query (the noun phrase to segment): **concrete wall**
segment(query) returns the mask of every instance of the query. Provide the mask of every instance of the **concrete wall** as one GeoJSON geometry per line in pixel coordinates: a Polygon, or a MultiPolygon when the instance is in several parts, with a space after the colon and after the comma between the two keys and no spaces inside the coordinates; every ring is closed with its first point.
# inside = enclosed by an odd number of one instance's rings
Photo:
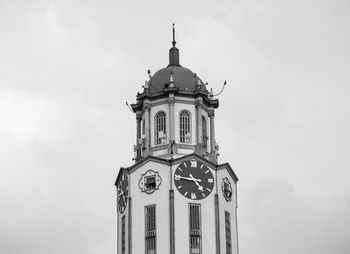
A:
{"type": "Polygon", "coordinates": [[[145,250],[145,221],[144,212],[145,206],[149,205],[156,204],[156,216],[157,238],[157,253],[169,253],[170,244],[169,213],[169,205],[170,173],[169,166],[153,162],[149,162],[132,173],[131,174],[131,183],[132,209],[132,243],[133,253],[138,253],[143,254],[145,250]],[[162,179],[162,183],[160,185],[158,190],[151,194],[146,193],[141,191],[138,185],[141,175],[151,169],[158,172],[162,179]]]}
{"type": "MultiPolygon", "coordinates": [[[[174,186],[175,213],[175,244],[176,254],[184,254],[189,253],[189,211],[188,204],[191,203],[201,204],[202,226],[202,254],[215,254],[216,243],[215,236],[215,214],[214,203],[215,185],[212,192],[205,199],[199,200],[191,200],[185,197],[179,193],[174,186]]],[[[214,177],[214,183],[215,181],[215,171],[209,167],[214,177]]],[[[174,171],[177,166],[178,165],[174,166],[174,171]]],[[[174,181],[173,177],[171,181],[174,181]]]]}
{"type": "Polygon", "coordinates": [[[225,211],[228,211],[231,215],[231,232],[232,240],[231,238],[232,246],[232,253],[237,254],[238,247],[237,238],[237,225],[236,216],[237,208],[236,210],[237,204],[236,185],[232,178],[227,169],[222,169],[217,172],[219,202],[220,224],[221,253],[226,253],[226,246],[225,223],[225,211]],[[231,201],[226,201],[223,195],[222,188],[221,189],[222,180],[225,176],[228,178],[231,184],[232,188],[232,197],[231,201]]]}

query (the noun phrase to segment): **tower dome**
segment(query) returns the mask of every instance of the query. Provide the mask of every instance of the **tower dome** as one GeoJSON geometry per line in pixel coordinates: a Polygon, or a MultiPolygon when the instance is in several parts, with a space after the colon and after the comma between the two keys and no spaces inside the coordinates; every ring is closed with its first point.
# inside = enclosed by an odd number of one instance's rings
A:
{"type": "Polygon", "coordinates": [[[202,91],[207,91],[206,87],[200,78],[194,73],[190,70],[180,65],[179,49],[176,47],[175,34],[175,30],[173,26],[173,37],[172,46],[169,51],[169,65],[165,68],[158,70],[149,81],[148,84],[149,92],[152,94],[164,91],[164,88],[176,88],[179,92],[183,91],[194,92],[201,90],[202,91]]]}
{"type": "Polygon", "coordinates": [[[149,82],[149,92],[152,93],[162,92],[164,88],[169,87],[170,80],[172,75],[173,83],[174,87],[181,91],[187,91],[194,92],[198,90],[198,88],[202,90],[206,91],[205,85],[201,79],[194,73],[190,70],[184,67],[178,66],[168,66],[157,71],[152,77],[149,82]]]}

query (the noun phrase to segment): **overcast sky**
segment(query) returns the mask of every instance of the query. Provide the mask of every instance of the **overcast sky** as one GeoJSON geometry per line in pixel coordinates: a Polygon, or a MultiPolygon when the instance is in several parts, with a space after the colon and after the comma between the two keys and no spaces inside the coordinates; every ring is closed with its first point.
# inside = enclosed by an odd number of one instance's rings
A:
{"type": "Polygon", "coordinates": [[[220,98],[220,106],[216,114],[217,141],[220,146],[220,162],[229,162],[238,176],[238,202],[239,246],[241,254],[350,254],[350,248],[350,12],[350,1],[295,0],[291,1],[232,0],[228,1],[101,1],[66,0],[56,1],[0,0],[0,253],[9,254],[116,253],[116,206],[114,182],[120,166],[131,166],[135,139],[135,117],[125,105],[125,101],[135,102],[135,96],[147,78],[147,68],[153,73],[168,64],[168,50],[171,44],[171,23],[176,22],[177,45],[180,50],[180,63],[194,72],[218,93],[225,79],[229,82],[220,98]]]}

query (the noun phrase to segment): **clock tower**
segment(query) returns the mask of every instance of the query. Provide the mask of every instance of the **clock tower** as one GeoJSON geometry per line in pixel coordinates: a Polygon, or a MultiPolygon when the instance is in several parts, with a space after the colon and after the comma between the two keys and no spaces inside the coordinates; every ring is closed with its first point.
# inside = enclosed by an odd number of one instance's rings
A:
{"type": "Polygon", "coordinates": [[[207,88],[205,83],[192,71],[180,65],[178,48],[176,46],[174,27],[172,46],[169,51],[169,64],[152,75],[149,71],[149,79],[145,84],[141,93],[137,93],[136,102],[131,107],[136,116],[135,163],[129,167],[121,167],[115,183],[117,190],[117,254],[231,254],[238,254],[237,217],[237,177],[228,163],[218,164],[218,148],[215,138],[215,112],[220,103],[207,88]]]}

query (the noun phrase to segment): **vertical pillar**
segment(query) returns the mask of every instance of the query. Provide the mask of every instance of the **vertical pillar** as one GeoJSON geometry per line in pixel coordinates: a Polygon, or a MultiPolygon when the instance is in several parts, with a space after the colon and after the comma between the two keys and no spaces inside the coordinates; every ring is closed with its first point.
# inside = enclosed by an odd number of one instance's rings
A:
{"type": "MultiPolygon", "coordinates": [[[[117,250],[117,254],[121,253],[121,242],[120,238],[121,234],[121,217],[118,211],[118,207],[117,209],[117,244],[116,248],[117,250]]],[[[118,205],[118,202],[117,203],[118,205]]]]}
{"type": "Polygon", "coordinates": [[[175,120],[174,105],[175,101],[174,94],[169,94],[169,133],[169,143],[171,144],[172,141],[175,140],[175,120]]]}
{"type": "Polygon", "coordinates": [[[211,154],[214,155],[215,155],[215,136],[214,119],[214,110],[209,113],[210,121],[210,144],[211,154]]]}
{"type": "Polygon", "coordinates": [[[128,202],[129,203],[128,216],[128,254],[132,254],[132,199],[130,196],[128,202]]]}
{"type": "Polygon", "coordinates": [[[148,104],[144,104],[145,114],[145,149],[146,147],[145,154],[147,155],[149,154],[150,142],[151,135],[150,134],[150,105],[148,104]]]}
{"type": "Polygon", "coordinates": [[[220,228],[219,211],[219,207],[218,194],[215,194],[215,202],[214,200],[215,208],[215,226],[216,244],[216,254],[220,254],[220,228]]]}
{"type": "MultiPolygon", "coordinates": [[[[203,141],[202,140],[202,111],[201,113],[202,106],[202,102],[201,100],[197,100],[195,105],[196,107],[196,114],[197,118],[196,120],[197,124],[196,124],[197,142],[197,146],[198,148],[203,141]]],[[[200,99],[202,99],[201,97],[200,99]]]]}
{"type": "Polygon", "coordinates": [[[172,190],[169,190],[169,204],[170,222],[170,254],[175,254],[175,231],[174,214],[174,190],[170,189],[172,190]]]}
{"type": "Polygon", "coordinates": [[[239,254],[238,238],[238,227],[237,212],[238,203],[237,196],[237,183],[236,181],[235,188],[235,195],[236,193],[235,200],[236,203],[235,208],[235,216],[236,232],[236,242],[237,254],[239,254]]]}
{"type": "Polygon", "coordinates": [[[141,157],[141,150],[142,148],[139,142],[139,141],[141,137],[141,126],[142,116],[139,112],[138,114],[136,114],[137,125],[136,132],[136,161],[138,161],[141,157]]]}

